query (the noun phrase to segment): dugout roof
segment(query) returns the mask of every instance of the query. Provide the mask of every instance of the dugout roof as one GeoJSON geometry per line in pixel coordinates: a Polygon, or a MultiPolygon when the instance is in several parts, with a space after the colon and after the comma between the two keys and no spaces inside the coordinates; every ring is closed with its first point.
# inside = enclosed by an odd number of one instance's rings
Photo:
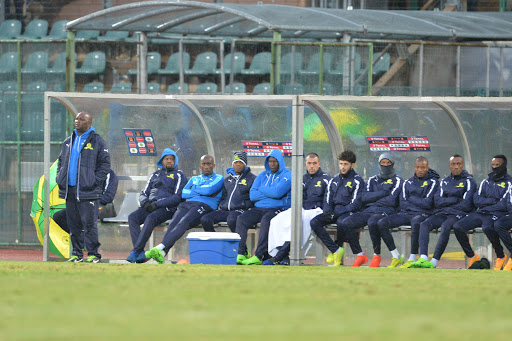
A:
{"type": "Polygon", "coordinates": [[[173,0],[159,0],[134,3],[113,7],[84,16],[68,23],[67,29],[72,31],[85,30],[95,30],[140,31],[148,33],[161,33],[181,35],[197,35],[270,38],[274,31],[281,32],[282,39],[305,38],[316,38],[335,39],[347,34],[354,38],[409,39],[438,40],[512,40],[512,12],[463,12],[415,11],[350,10],[296,7],[281,5],[250,5],[173,0]]]}

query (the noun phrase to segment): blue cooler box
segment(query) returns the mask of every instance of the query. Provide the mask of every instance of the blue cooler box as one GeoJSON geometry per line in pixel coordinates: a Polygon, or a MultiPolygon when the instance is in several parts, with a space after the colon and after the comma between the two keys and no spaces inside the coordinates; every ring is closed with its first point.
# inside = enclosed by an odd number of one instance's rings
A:
{"type": "Polygon", "coordinates": [[[190,263],[193,264],[215,264],[236,265],[236,260],[238,252],[238,246],[240,239],[239,234],[227,232],[193,232],[188,234],[187,239],[189,243],[190,263]]]}

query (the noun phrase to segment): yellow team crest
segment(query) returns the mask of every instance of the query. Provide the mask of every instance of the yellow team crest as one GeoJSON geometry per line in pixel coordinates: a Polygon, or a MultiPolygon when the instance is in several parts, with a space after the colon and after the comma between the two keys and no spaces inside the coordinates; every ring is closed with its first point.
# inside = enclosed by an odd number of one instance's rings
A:
{"type": "Polygon", "coordinates": [[[462,182],[460,183],[455,187],[462,188],[464,187],[464,183],[462,182]]]}
{"type": "Polygon", "coordinates": [[[428,181],[424,181],[423,185],[421,187],[429,186],[428,185],[428,181]]]}
{"type": "Polygon", "coordinates": [[[393,184],[393,183],[392,179],[388,179],[388,180],[383,183],[385,184],[393,184]]]}
{"type": "Polygon", "coordinates": [[[166,177],[173,179],[174,179],[174,174],[172,173],[170,174],[166,177]]]}
{"type": "Polygon", "coordinates": [[[348,181],[350,182],[346,182],[348,183],[344,186],[347,187],[348,187],[352,189],[352,182],[348,181]]]}
{"type": "Polygon", "coordinates": [[[240,185],[244,185],[247,186],[246,179],[242,179],[239,183],[240,185]]]}
{"type": "Polygon", "coordinates": [[[497,185],[498,186],[504,188],[505,188],[505,182],[503,182],[497,185]]]}
{"type": "Polygon", "coordinates": [[[87,145],[83,148],[86,149],[93,150],[91,143],[87,143],[87,145]]]}
{"type": "Polygon", "coordinates": [[[318,181],[316,185],[314,186],[317,187],[321,187],[321,181],[318,181]]]}

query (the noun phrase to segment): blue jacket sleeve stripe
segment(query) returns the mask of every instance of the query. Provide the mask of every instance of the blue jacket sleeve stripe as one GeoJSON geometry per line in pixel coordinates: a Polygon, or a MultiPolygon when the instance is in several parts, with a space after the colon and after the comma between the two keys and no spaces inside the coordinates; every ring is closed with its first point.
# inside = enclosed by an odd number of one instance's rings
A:
{"type": "Polygon", "coordinates": [[[391,190],[391,195],[394,195],[396,190],[398,190],[399,187],[400,189],[400,185],[401,179],[397,177],[396,178],[396,184],[392,191],[391,190]]]}
{"type": "Polygon", "coordinates": [[[436,181],[432,179],[431,178],[432,185],[428,193],[427,194],[426,198],[430,197],[430,196],[432,193],[435,187],[436,183],[436,181]]]}
{"type": "Polygon", "coordinates": [[[351,203],[355,203],[354,202],[357,198],[357,194],[359,190],[360,185],[360,181],[359,181],[355,179],[354,180],[356,184],[356,187],[354,191],[353,196],[351,203]]]}

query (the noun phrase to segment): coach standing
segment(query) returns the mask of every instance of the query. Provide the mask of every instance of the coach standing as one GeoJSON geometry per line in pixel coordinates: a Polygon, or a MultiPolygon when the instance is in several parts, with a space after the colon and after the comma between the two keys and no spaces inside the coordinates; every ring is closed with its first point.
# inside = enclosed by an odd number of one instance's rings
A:
{"type": "Polygon", "coordinates": [[[76,117],[74,123],[75,128],[71,136],[63,142],[61,152],[58,159],[57,176],[57,183],[59,187],[59,197],[66,200],[66,216],[69,227],[73,250],[69,262],[83,262],[83,256],[82,247],[85,239],[85,245],[88,252],[88,257],[84,262],[93,263],[99,263],[102,257],[98,252],[99,245],[97,224],[99,201],[103,191],[103,185],[110,170],[110,156],[104,140],[97,134],[92,126],[92,118],[90,114],[85,112],[80,112],[76,117]]]}

